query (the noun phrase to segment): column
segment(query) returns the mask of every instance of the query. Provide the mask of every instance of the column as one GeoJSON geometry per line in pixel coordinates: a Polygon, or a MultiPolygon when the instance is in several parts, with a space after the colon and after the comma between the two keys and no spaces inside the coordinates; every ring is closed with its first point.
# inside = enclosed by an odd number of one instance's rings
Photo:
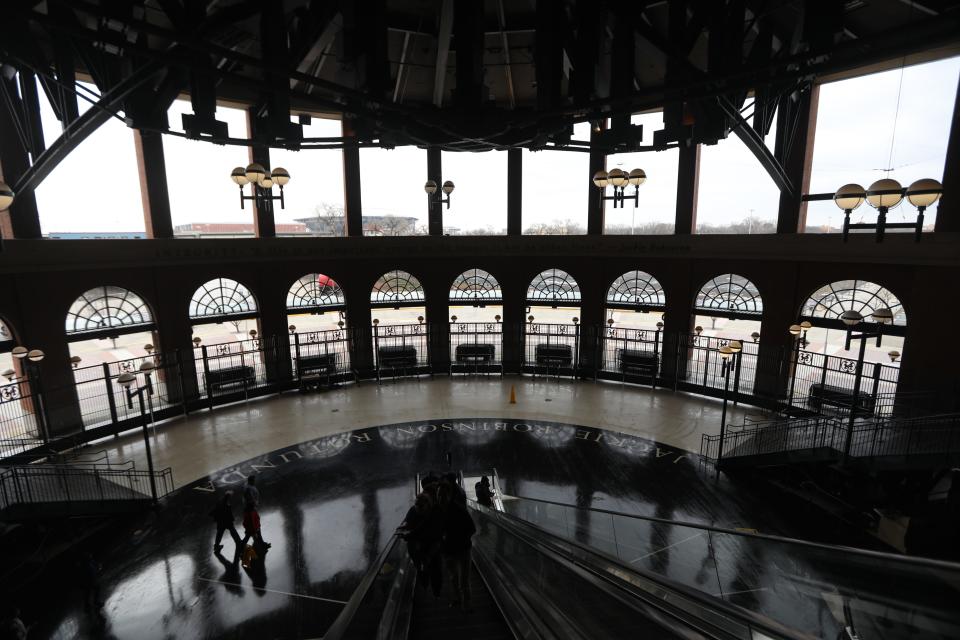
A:
{"type": "Polygon", "coordinates": [[[345,139],[343,153],[344,192],[346,233],[348,236],[363,237],[363,228],[361,195],[359,150],[351,122],[345,117],[342,121],[343,135],[345,139]]]}
{"type": "MultiPolygon", "coordinates": [[[[276,237],[276,231],[273,207],[273,201],[269,201],[261,208],[255,201],[250,203],[253,207],[254,219],[254,229],[256,237],[276,237]]],[[[260,163],[267,171],[271,170],[270,163],[269,146],[255,143],[249,147],[249,158],[251,163],[260,163]]],[[[252,138],[256,138],[256,119],[253,106],[248,111],[248,128],[252,138]]]]}
{"type": "Polygon", "coordinates": [[[588,235],[600,235],[604,234],[605,216],[605,202],[601,199],[599,190],[593,183],[593,177],[596,172],[606,169],[606,154],[596,145],[599,132],[591,130],[591,149],[589,155],[588,196],[588,204],[587,208],[588,216],[587,231],[588,235]]]}
{"type": "MultiPolygon", "coordinates": [[[[17,121],[5,105],[0,105],[0,179],[12,188],[29,169],[31,165],[29,156],[19,137],[17,121]]],[[[15,200],[9,209],[0,213],[0,228],[3,238],[31,239],[43,237],[34,193],[31,189],[15,195],[15,200]]],[[[9,95],[16,97],[19,93],[15,79],[0,79],[9,95]]]]}
{"type": "Polygon", "coordinates": [[[960,85],[958,85],[958,92],[956,97],[943,174],[943,195],[941,200],[938,204],[937,216],[935,224],[935,231],[942,232],[960,232],[960,85]]]}
{"type": "Polygon", "coordinates": [[[169,199],[162,135],[156,132],[136,129],[133,132],[138,165],[146,233],[148,238],[173,238],[173,229],[169,199]]]}
{"type": "Polygon", "coordinates": [[[522,182],[523,178],[522,165],[522,148],[512,148],[507,151],[507,235],[514,236],[522,235],[522,182]]]}
{"type": "Polygon", "coordinates": [[[699,145],[691,143],[689,147],[681,145],[679,149],[675,228],[675,235],[687,235],[695,233],[696,227],[696,214],[698,193],[700,150],[699,145]]]}
{"type": "Polygon", "coordinates": [[[811,85],[810,89],[801,92],[797,102],[792,104],[788,110],[782,101],[776,122],[777,132],[776,156],[781,162],[795,190],[791,193],[780,191],[777,233],[802,233],[806,224],[806,202],[801,201],[801,195],[808,192],[814,144],[819,93],[819,85],[811,85]]]}
{"type": "Polygon", "coordinates": [[[432,195],[428,200],[428,231],[430,236],[443,236],[443,213],[445,205],[438,204],[436,199],[442,196],[442,173],[441,150],[435,147],[429,147],[427,150],[427,180],[434,180],[437,184],[437,193],[432,195]]]}

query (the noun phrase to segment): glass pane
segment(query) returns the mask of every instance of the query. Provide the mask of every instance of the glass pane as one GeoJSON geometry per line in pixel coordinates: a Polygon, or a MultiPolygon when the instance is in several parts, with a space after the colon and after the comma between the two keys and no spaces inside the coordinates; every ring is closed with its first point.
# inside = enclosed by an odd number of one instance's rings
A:
{"type": "MultiPolygon", "coordinates": [[[[186,238],[209,236],[250,236],[254,234],[252,205],[248,201],[241,210],[238,186],[230,180],[230,172],[234,167],[245,166],[250,163],[248,148],[244,146],[222,145],[168,134],[163,140],[171,213],[175,236],[186,238]]],[[[229,136],[237,138],[249,137],[245,110],[222,107],[217,107],[216,119],[227,122],[229,136]]],[[[182,115],[193,113],[190,101],[176,100],[168,111],[170,130],[182,131],[182,115]]]]}
{"type": "Polygon", "coordinates": [[[456,183],[450,209],[443,208],[444,235],[505,235],[507,224],[507,151],[491,151],[479,153],[467,152],[445,152],[441,153],[442,178],[456,183]]]}
{"type": "MultiPolygon", "coordinates": [[[[696,233],[721,233],[742,234],[775,233],[779,206],[779,189],[754,155],[733,132],[728,137],[715,145],[701,145],[699,183],[696,218],[696,233]]],[[[775,123],[764,140],[767,147],[772,150],[775,142],[775,123]]],[[[745,105],[744,115],[749,116],[752,109],[750,100],[745,105]]]]}
{"type": "MultiPolygon", "coordinates": [[[[604,234],[673,234],[675,226],[678,150],[674,148],[669,150],[615,154],[607,157],[607,169],[620,168],[627,172],[635,168],[643,169],[647,175],[647,181],[639,187],[639,204],[635,209],[631,200],[624,208],[613,208],[611,202],[606,202],[604,234]]],[[[644,126],[642,145],[652,145],[654,132],[663,129],[662,112],[634,114],[630,123],[644,126]]],[[[597,197],[598,188],[591,189],[591,197],[597,197]]],[[[635,189],[631,186],[627,188],[627,196],[631,195],[635,189]]]]}
{"type": "Polygon", "coordinates": [[[427,231],[427,201],[423,186],[427,178],[427,150],[406,146],[392,149],[368,148],[360,150],[361,198],[363,214],[363,235],[393,236],[425,235],[427,231]]]}
{"type": "MultiPolygon", "coordinates": [[[[284,208],[275,205],[275,221],[277,225],[277,235],[302,235],[345,236],[344,211],[343,154],[341,149],[303,149],[296,151],[274,148],[270,150],[271,168],[283,167],[290,173],[291,179],[284,192],[284,208]]],[[[340,120],[313,117],[309,125],[303,125],[303,138],[338,137],[342,135],[340,120]]]]}
{"type": "MultiPolygon", "coordinates": [[[[589,154],[585,152],[548,150],[532,152],[524,148],[522,155],[522,228],[524,234],[541,235],[574,235],[586,233],[588,199],[593,188],[589,168],[589,154]]],[[[574,127],[575,137],[582,140],[589,140],[589,123],[583,123],[574,127]]]]}
{"type": "MultiPolygon", "coordinates": [[[[111,238],[145,238],[145,225],[133,130],[128,128],[117,118],[110,118],[61,161],[35,190],[42,232],[47,237],[59,239],[111,238]],[[100,183],[94,196],[90,191],[92,182],[100,183]]],[[[38,88],[42,125],[46,143],[50,144],[61,135],[62,128],[42,90],[38,88]]],[[[82,89],[92,95],[98,93],[95,86],[84,84],[82,89]]],[[[81,110],[85,110],[86,101],[80,100],[81,110]]]]}
{"type": "MultiPolygon", "coordinates": [[[[844,184],[857,183],[864,187],[881,178],[891,177],[905,186],[920,178],[942,179],[947,145],[960,70],[960,57],[953,58],[868,75],[821,85],[809,193],[831,193],[844,184]]],[[[809,203],[807,217],[807,232],[838,232],[842,231],[843,213],[832,202],[809,203]]],[[[916,220],[916,210],[905,202],[888,213],[888,222],[912,222],[916,220]]],[[[851,215],[851,222],[876,222],[876,212],[868,206],[863,205],[851,215]]],[[[925,214],[925,228],[933,229],[938,205],[934,204],[925,214]]]]}

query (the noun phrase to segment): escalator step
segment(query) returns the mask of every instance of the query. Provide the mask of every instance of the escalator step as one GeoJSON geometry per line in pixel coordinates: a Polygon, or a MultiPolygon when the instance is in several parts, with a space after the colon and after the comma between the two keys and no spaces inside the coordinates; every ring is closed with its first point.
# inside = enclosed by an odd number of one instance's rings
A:
{"type": "Polygon", "coordinates": [[[432,593],[418,586],[414,601],[414,607],[410,637],[419,640],[448,640],[453,637],[459,640],[509,640],[513,637],[503,619],[500,611],[474,567],[470,575],[471,603],[472,612],[466,613],[449,606],[450,596],[449,582],[445,580],[443,592],[439,598],[435,598],[432,593]]]}

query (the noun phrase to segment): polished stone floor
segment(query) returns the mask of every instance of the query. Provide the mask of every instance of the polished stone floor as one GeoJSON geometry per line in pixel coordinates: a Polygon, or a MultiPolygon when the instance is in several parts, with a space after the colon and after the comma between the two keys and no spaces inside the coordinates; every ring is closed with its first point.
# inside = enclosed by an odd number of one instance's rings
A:
{"type": "MultiPolygon", "coordinates": [[[[102,615],[85,611],[80,590],[63,574],[44,582],[42,593],[22,594],[26,621],[38,623],[30,638],[320,638],[400,521],[412,498],[415,472],[430,469],[463,469],[468,475],[496,471],[507,494],[687,521],[787,534],[773,510],[748,490],[702,471],[695,455],[671,444],[616,431],[542,419],[474,417],[421,420],[345,431],[286,446],[239,461],[182,486],[156,513],[123,521],[88,547],[102,565],[102,615]],[[250,472],[258,475],[264,536],[272,545],[260,571],[248,571],[232,563],[233,542],[226,540],[225,556],[213,554],[214,527],[208,512],[222,490],[239,490],[250,472]]],[[[836,637],[836,617],[828,605],[793,613],[778,594],[782,566],[791,560],[768,553],[758,559],[743,553],[726,579],[717,578],[719,587],[749,601],[771,599],[776,610],[817,637],[836,637]]],[[[675,548],[668,556],[686,559],[664,562],[663,547],[676,545],[662,530],[655,550],[651,538],[643,544],[665,574],[710,566],[696,545],[675,548]]],[[[268,420],[233,417],[231,424],[253,433],[268,433],[273,426],[268,420]]],[[[302,420],[320,403],[294,398],[302,420]]],[[[593,528],[590,516],[580,523],[600,534],[602,517],[593,528]]],[[[406,392],[424,391],[429,385],[406,385],[406,392]]],[[[329,412],[313,411],[318,421],[328,420],[329,412]]]]}

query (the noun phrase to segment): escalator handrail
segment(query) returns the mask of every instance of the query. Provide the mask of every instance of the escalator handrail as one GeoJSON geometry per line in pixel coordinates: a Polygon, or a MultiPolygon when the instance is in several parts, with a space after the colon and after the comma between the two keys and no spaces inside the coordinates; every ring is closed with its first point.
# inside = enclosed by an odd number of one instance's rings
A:
{"type": "Polygon", "coordinates": [[[360,605],[366,596],[375,579],[381,570],[386,560],[400,540],[398,535],[392,534],[390,539],[363,577],[340,613],[323,636],[324,640],[339,640],[348,629],[360,605]]]}
{"type": "Polygon", "coordinates": [[[766,541],[806,547],[829,552],[858,555],[875,560],[883,560],[916,565],[922,567],[955,571],[960,571],[960,563],[928,558],[894,554],[840,545],[832,545],[776,535],[749,532],[703,524],[621,512],[595,507],[581,507],[561,502],[523,496],[511,496],[509,498],[520,500],[554,505],[572,509],[596,512],[627,518],[697,529],[715,533],[736,536],[742,538],[753,538],[766,541]]]}
{"type": "MultiPolygon", "coordinates": [[[[339,640],[349,628],[358,608],[365,598],[376,577],[380,572],[384,564],[396,545],[400,541],[400,537],[394,532],[387,543],[367,571],[337,617],[323,636],[324,640],[339,640]]],[[[420,473],[418,472],[414,479],[414,496],[418,495],[420,488],[420,473]]]]}
{"type": "MultiPolygon", "coordinates": [[[[805,638],[809,636],[801,635],[775,621],[754,612],[736,606],[710,596],[702,592],[659,575],[651,573],[639,568],[625,565],[619,559],[592,547],[556,535],[534,524],[507,512],[502,512],[480,506],[474,501],[468,501],[471,507],[483,513],[491,513],[496,518],[504,519],[514,535],[533,538],[532,544],[543,544],[565,560],[589,571],[612,585],[613,581],[608,572],[596,567],[595,558],[599,557],[617,568],[618,578],[624,582],[630,584],[623,576],[632,574],[653,583],[661,589],[694,601],[700,606],[728,618],[750,629],[770,634],[769,638],[805,638]],[[556,547],[572,547],[591,560],[572,558],[556,547]]],[[[679,612],[666,609],[667,613],[690,624],[679,612]]],[[[661,600],[655,604],[663,607],[667,604],[661,600]]],[[[654,604],[649,600],[643,599],[649,604],[654,604]]]]}

